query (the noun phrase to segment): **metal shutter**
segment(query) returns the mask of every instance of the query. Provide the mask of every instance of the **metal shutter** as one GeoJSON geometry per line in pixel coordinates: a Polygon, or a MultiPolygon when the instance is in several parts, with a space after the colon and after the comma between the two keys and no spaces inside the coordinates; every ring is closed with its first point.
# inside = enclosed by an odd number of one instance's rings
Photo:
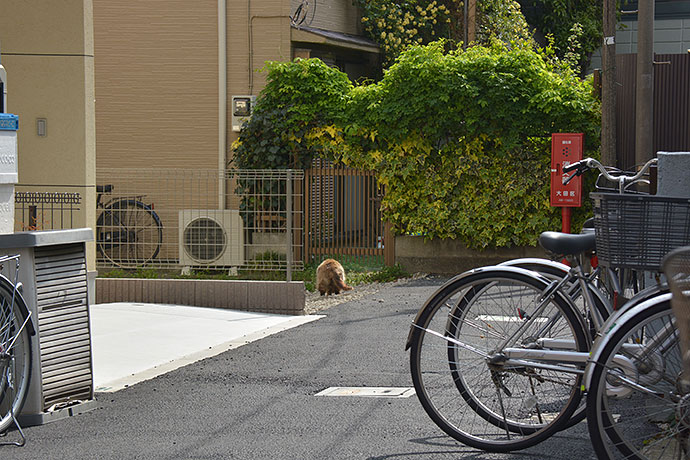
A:
{"type": "Polygon", "coordinates": [[[35,260],[36,286],[42,382],[43,407],[46,411],[53,405],[70,401],[90,399],[93,394],[93,384],[89,317],[87,295],[87,275],[84,248],[83,244],[70,244],[66,245],[38,247],[35,251],[35,260]]]}

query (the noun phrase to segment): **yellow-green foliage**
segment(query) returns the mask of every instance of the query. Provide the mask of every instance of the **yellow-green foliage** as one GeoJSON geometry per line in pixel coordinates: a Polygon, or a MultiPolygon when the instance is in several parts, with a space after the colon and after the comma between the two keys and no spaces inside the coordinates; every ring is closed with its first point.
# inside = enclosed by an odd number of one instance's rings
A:
{"type": "MultiPolygon", "coordinates": [[[[567,68],[553,66],[550,58],[529,47],[515,44],[508,46],[497,42],[487,47],[474,46],[465,51],[444,52],[444,42],[411,47],[400,56],[378,83],[360,86],[341,85],[345,102],[338,115],[313,124],[302,140],[305,144],[318,146],[323,155],[353,166],[375,170],[386,191],[382,206],[384,215],[398,233],[422,234],[427,237],[459,239],[472,248],[499,247],[534,244],[540,231],[560,228],[559,212],[549,207],[550,135],[555,132],[585,132],[587,155],[595,155],[599,142],[599,106],[592,93],[591,81],[581,81],[567,68]]],[[[309,108],[301,108],[300,113],[311,113],[309,108]]]]}
{"type": "MultiPolygon", "coordinates": [[[[439,39],[446,39],[455,46],[464,40],[464,5],[462,0],[354,0],[362,12],[362,24],[369,37],[380,45],[385,66],[390,65],[403,50],[410,46],[430,43],[439,39]]],[[[531,34],[518,3],[514,0],[483,0],[477,2],[475,14],[475,43],[486,43],[494,37],[506,42],[531,40],[531,34]]]]}
{"type": "Polygon", "coordinates": [[[508,47],[499,43],[486,47],[472,47],[466,51],[444,52],[442,43],[414,47],[403,53],[378,84],[354,89],[350,102],[349,124],[343,127],[339,158],[347,163],[376,170],[386,190],[383,206],[385,216],[398,231],[440,238],[458,238],[475,248],[534,244],[540,231],[559,228],[559,213],[549,206],[550,134],[554,132],[585,132],[588,154],[595,155],[599,141],[599,108],[588,82],[582,82],[567,70],[553,68],[548,58],[528,47],[508,47]]]}

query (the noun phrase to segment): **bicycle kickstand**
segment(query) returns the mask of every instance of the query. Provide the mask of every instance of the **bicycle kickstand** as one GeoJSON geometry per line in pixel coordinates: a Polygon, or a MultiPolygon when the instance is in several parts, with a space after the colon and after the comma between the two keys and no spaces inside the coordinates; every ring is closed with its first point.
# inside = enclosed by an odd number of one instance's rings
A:
{"type": "MultiPolygon", "coordinates": [[[[21,427],[14,414],[14,411],[11,411],[10,415],[14,424],[15,425],[20,437],[20,441],[4,441],[0,442],[0,446],[7,445],[11,445],[19,447],[23,447],[26,443],[26,437],[21,427]]],[[[9,429],[0,435],[2,437],[7,436],[9,429]]]]}

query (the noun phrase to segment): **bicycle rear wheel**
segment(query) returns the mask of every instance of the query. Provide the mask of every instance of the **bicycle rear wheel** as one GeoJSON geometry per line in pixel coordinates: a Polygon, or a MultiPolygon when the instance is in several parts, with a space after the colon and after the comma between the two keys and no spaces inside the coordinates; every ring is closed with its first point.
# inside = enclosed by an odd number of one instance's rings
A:
{"type": "Polygon", "coordinates": [[[99,250],[105,259],[117,266],[124,268],[134,268],[142,266],[154,259],[159,253],[162,242],[162,224],[159,217],[148,205],[136,200],[121,200],[107,207],[100,215],[97,221],[97,241],[99,250]]]}
{"type": "Polygon", "coordinates": [[[603,339],[601,353],[595,353],[587,400],[587,420],[593,446],[599,459],[666,459],[687,458],[688,437],[690,433],[690,396],[682,394],[679,387],[682,366],[677,330],[667,295],[649,303],[638,311],[622,317],[620,326],[603,339]]]}
{"type": "Polygon", "coordinates": [[[27,327],[21,328],[26,319],[21,312],[27,309],[19,307],[24,300],[16,293],[13,300],[12,287],[4,280],[0,280],[0,433],[6,431],[13,423],[14,417],[18,416],[24,403],[29,388],[32,360],[31,337],[27,327]]]}
{"type": "Polygon", "coordinates": [[[476,448],[494,452],[504,452],[522,449],[535,445],[555,433],[567,423],[579,405],[581,377],[574,372],[540,369],[526,361],[520,366],[502,365],[491,358],[500,358],[499,344],[513,335],[525,321],[529,322],[527,329],[513,340],[513,347],[539,347],[540,339],[556,339],[569,344],[573,351],[587,352],[588,342],[577,312],[566,302],[555,295],[540,312],[536,311],[538,302],[547,286],[546,282],[523,271],[492,268],[456,278],[445,285],[429,300],[412,327],[410,363],[413,382],[419,399],[427,413],[442,430],[459,441],[476,448]]]}

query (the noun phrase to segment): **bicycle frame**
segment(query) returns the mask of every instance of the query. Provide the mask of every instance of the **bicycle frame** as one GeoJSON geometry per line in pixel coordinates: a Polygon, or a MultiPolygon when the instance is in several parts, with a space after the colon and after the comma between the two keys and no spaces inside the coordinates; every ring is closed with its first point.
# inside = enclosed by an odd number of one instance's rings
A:
{"type": "MultiPolygon", "coordinates": [[[[501,352],[491,356],[457,339],[417,325],[416,318],[410,330],[410,337],[415,327],[480,356],[493,364],[499,365],[505,369],[526,367],[563,372],[587,377],[590,373],[588,363],[597,361],[598,357],[594,350],[600,351],[605,340],[597,340],[591,352],[574,352],[574,343],[566,340],[550,339],[546,333],[554,318],[540,318],[539,315],[554,296],[559,296],[574,307],[572,300],[562,294],[561,288],[576,276],[581,283],[585,282],[586,277],[579,268],[574,267],[560,282],[551,282],[542,294],[535,309],[517,330],[496,349],[501,352]],[[534,341],[540,347],[536,348],[517,347],[513,345],[526,329],[537,321],[546,323],[540,328],[539,338],[534,341]]],[[[636,304],[628,305],[609,317],[605,322],[599,317],[600,324],[596,327],[598,331],[605,331],[606,335],[613,332],[629,317],[652,304],[670,299],[670,294],[660,294],[636,304]]],[[[676,338],[673,330],[662,330],[649,342],[656,345],[671,340],[666,346],[670,346],[676,338]]],[[[634,369],[634,364],[628,357],[620,355],[613,360],[623,368],[634,369]]],[[[522,272],[527,271],[518,267],[503,266],[504,271],[522,272]]],[[[471,270],[467,275],[486,269],[471,270]]],[[[586,292],[585,285],[581,284],[581,288],[586,292]]],[[[589,382],[587,381],[584,388],[588,388],[589,382]]],[[[591,303],[591,298],[584,301],[591,303]]],[[[592,318],[600,316],[595,313],[592,318]]],[[[500,267],[490,267],[495,269],[500,267]]]]}
{"type": "MultiPolygon", "coordinates": [[[[638,312],[655,304],[662,302],[670,301],[671,297],[671,293],[665,293],[644,301],[641,303],[625,310],[619,315],[614,316],[607,321],[602,332],[604,335],[600,340],[596,341],[591,353],[591,357],[590,362],[595,364],[601,360],[601,355],[603,350],[607,344],[607,337],[611,337],[620,329],[622,325],[638,312]]],[[[669,335],[669,331],[661,331],[661,333],[653,337],[650,343],[658,344],[660,340],[677,340],[677,335],[669,335]]],[[[585,371],[584,379],[583,383],[586,390],[590,388],[593,366],[588,366],[585,371]]],[[[639,385],[632,382],[625,382],[630,384],[639,385]]],[[[671,342],[664,346],[671,346],[671,342]]]]}

